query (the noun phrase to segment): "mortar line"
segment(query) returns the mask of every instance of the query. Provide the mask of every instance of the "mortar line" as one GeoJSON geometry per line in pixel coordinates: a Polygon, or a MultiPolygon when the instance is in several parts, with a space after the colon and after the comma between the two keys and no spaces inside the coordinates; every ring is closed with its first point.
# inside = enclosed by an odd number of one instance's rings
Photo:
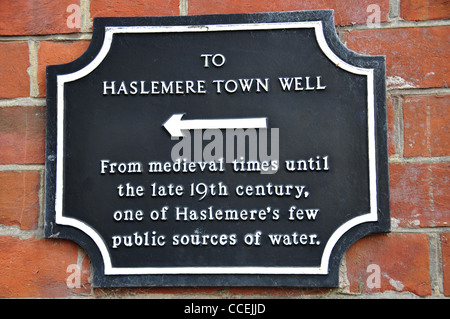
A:
{"type": "Polygon", "coordinates": [[[188,0],[180,0],[179,4],[180,16],[187,16],[188,14],[188,0]]]}
{"type": "Polygon", "coordinates": [[[400,0],[389,0],[389,6],[388,21],[390,21],[390,22],[398,20],[400,17],[400,0]]]}
{"type": "Polygon", "coordinates": [[[19,225],[0,225],[0,236],[8,236],[15,237],[21,239],[28,239],[34,237],[38,238],[38,231],[36,230],[26,230],[20,229],[19,225]]]}
{"type": "Polygon", "coordinates": [[[45,165],[43,164],[6,164],[4,165],[0,165],[0,171],[44,171],[45,169],[45,165]]]}
{"type": "Polygon", "coordinates": [[[90,13],[90,0],[80,0],[81,20],[81,27],[80,32],[85,33],[91,32],[92,28],[92,23],[90,13]]]}
{"type": "Polygon", "coordinates": [[[399,105],[401,104],[400,98],[395,96],[396,97],[392,97],[393,104],[394,118],[394,143],[395,155],[398,157],[402,154],[401,149],[402,127],[402,113],[399,105]]]}
{"type": "Polygon", "coordinates": [[[29,49],[29,54],[30,66],[27,71],[29,75],[30,83],[30,97],[38,97],[39,95],[38,73],[38,56],[39,42],[35,40],[30,40],[28,41],[29,49]]]}
{"type": "Polygon", "coordinates": [[[38,195],[39,199],[39,212],[37,230],[39,235],[39,239],[44,237],[45,210],[45,169],[40,170],[40,183],[38,195]]]}
{"type": "Polygon", "coordinates": [[[426,164],[441,163],[445,163],[450,162],[450,156],[432,157],[407,157],[391,156],[387,161],[391,164],[426,164]]]}
{"type": "Polygon", "coordinates": [[[414,227],[409,228],[405,227],[397,227],[390,230],[391,233],[408,233],[427,234],[439,234],[444,233],[449,231],[449,227],[445,226],[437,227],[430,226],[428,227],[414,227]]]}
{"type": "Polygon", "coordinates": [[[78,32],[76,33],[61,34],[43,35],[30,35],[8,36],[0,36],[0,42],[23,42],[31,40],[40,41],[69,41],[86,40],[90,40],[92,37],[92,32],[78,32]]]}
{"type": "Polygon", "coordinates": [[[450,88],[446,88],[442,87],[444,88],[387,88],[387,94],[390,96],[401,96],[422,95],[446,95],[450,94],[450,88]]]}
{"type": "Polygon", "coordinates": [[[0,99],[0,107],[4,107],[23,106],[46,106],[46,99],[44,98],[32,97],[26,97],[22,98],[2,99],[0,99]]]}
{"type": "Polygon", "coordinates": [[[397,103],[394,104],[395,123],[396,139],[395,144],[396,154],[398,154],[400,158],[403,158],[404,152],[404,129],[403,108],[403,101],[401,98],[397,98],[397,103]]]}
{"type": "Polygon", "coordinates": [[[440,233],[429,233],[429,255],[430,261],[429,259],[430,282],[431,290],[433,296],[443,296],[443,276],[442,267],[441,252],[440,233]]]}

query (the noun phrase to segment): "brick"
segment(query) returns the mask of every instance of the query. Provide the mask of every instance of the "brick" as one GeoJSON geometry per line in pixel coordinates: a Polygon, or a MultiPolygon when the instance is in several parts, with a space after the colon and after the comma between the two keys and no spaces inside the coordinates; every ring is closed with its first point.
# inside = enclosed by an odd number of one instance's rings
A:
{"type": "Polygon", "coordinates": [[[427,296],[431,295],[431,285],[429,263],[429,243],[427,234],[390,234],[388,235],[373,235],[362,239],[350,247],[346,254],[347,275],[350,285],[350,292],[357,293],[378,293],[387,291],[410,292],[420,296],[427,296]],[[378,283],[375,279],[379,279],[378,283]]]}
{"type": "Polygon", "coordinates": [[[444,163],[435,165],[434,166],[431,173],[431,179],[432,193],[431,195],[433,208],[434,226],[449,226],[450,220],[450,194],[449,190],[450,180],[450,163],[444,163]]]}
{"type": "Polygon", "coordinates": [[[448,19],[450,15],[450,4],[448,0],[402,0],[400,3],[400,17],[405,20],[414,21],[427,20],[448,19]]]}
{"type": "Polygon", "coordinates": [[[429,121],[428,123],[429,115],[429,108],[427,105],[426,101],[422,101],[415,97],[412,98],[408,97],[403,102],[403,113],[404,147],[403,153],[404,157],[430,156],[431,151],[429,147],[429,121]]]}
{"type": "MultiPolygon", "coordinates": [[[[233,0],[229,1],[213,0],[189,0],[189,14],[226,14],[237,13],[268,12],[302,10],[335,9],[335,24],[340,25],[363,24],[368,21],[372,22],[374,11],[369,5],[373,4],[372,0],[315,0],[301,1],[287,0],[233,0]]],[[[389,0],[376,1],[380,11],[379,19],[381,23],[387,21],[389,9],[389,0]]]]}
{"type": "Polygon", "coordinates": [[[450,196],[448,191],[450,163],[427,163],[425,164],[391,164],[389,168],[390,170],[390,195],[391,217],[399,227],[439,227],[449,226],[450,202],[450,196]]]}
{"type": "Polygon", "coordinates": [[[404,144],[404,157],[415,157],[446,156],[450,154],[450,129],[448,125],[450,122],[450,95],[446,96],[415,96],[405,97],[403,101],[404,144]]]}
{"type": "MultiPolygon", "coordinates": [[[[42,298],[65,297],[81,293],[82,291],[69,288],[66,282],[71,273],[67,271],[69,265],[77,263],[78,251],[78,247],[69,241],[31,238],[22,240],[11,236],[0,236],[0,244],[1,248],[0,253],[0,298],[22,298],[37,297],[42,298]]],[[[80,285],[84,293],[91,291],[86,279],[82,277],[83,280],[80,285]]]]}
{"type": "Polygon", "coordinates": [[[387,83],[389,88],[412,88],[447,87],[450,61],[448,58],[448,53],[450,49],[450,26],[437,27],[409,28],[385,29],[355,30],[344,33],[344,41],[348,48],[357,52],[370,55],[386,55],[387,77],[387,83]]]}
{"type": "Polygon", "coordinates": [[[110,17],[125,16],[129,17],[134,16],[162,16],[179,15],[180,11],[179,6],[179,0],[155,0],[151,1],[143,0],[132,1],[126,0],[91,0],[90,7],[91,17],[110,17]]]}
{"type": "Polygon", "coordinates": [[[38,74],[39,96],[43,98],[46,94],[46,66],[51,65],[68,63],[73,61],[84,53],[89,45],[89,41],[69,42],[57,42],[45,41],[40,43],[38,54],[38,74]]]}
{"type": "Polygon", "coordinates": [[[430,145],[431,149],[430,154],[432,156],[446,156],[450,155],[450,129],[449,125],[450,121],[450,95],[442,95],[444,96],[429,97],[428,101],[429,105],[428,106],[430,110],[430,145]]]}
{"type": "Polygon", "coordinates": [[[32,107],[26,107],[17,106],[13,107],[8,107],[0,108],[0,164],[43,164],[45,161],[45,107],[40,106],[32,107]]]}
{"type": "Polygon", "coordinates": [[[450,296],[450,232],[446,232],[448,233],[442,233],[441,236],[442,255],[443,277],[443,281],[444,295],[446,296],[450,296]]]}
{"type": "Polygon", "coordinates": [[[27,230],[36,229],[37,227],[40,208],[39,201],[40,173],[35,171],[24,171],[20,172],[8,171],[0,171],[0,224],[7,225],[17,225],[22,229],[27,230]]]}
{"type": "Polygon", "coordinates": [[[80,28],[70,27],[74,26],[66,21],[73,19],[71,15],[79,13],[72,10],[68,10],[68,6],[73,4],[79,6],[80,0],[17,0],[13,1],[0,1],[0,35],[37,35],[80,32],[80,28]]]}
{"type": "Polygon", "coordinates": [[[9,43],[0,43],[0,98],[8,98],[27,97],[30,93],[30,83],[29,76],[27,72],[28,67],[30,66],[28,44],[24,42],[11,42],[9,43]]]}
{"type": "Polygon", "coordinates": [[[392,164],[389,166],[391,218],[395,219],[398,226],[403,227],[425,227],[430,224],[432,212],[431,203],[429,192],[430,172],[428,168],[430,164],[392,164]]]}

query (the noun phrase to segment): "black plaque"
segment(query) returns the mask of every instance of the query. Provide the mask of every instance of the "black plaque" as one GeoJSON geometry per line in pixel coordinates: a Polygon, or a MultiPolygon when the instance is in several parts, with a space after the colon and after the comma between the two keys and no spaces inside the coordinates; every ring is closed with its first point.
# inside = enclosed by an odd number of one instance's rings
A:
{"type": "Polygon", "coordinates": [[[348,50],[338,39],[334,26],[333,10],[233,15],[124,18],[95,18],[91,45],[80,58],[68,64],[47,67],[47,123],[45,236],[51,238],[65,238],[75,241],[88,252],[94,270],[94,286],[337,286],[340,259],[348,247],[368,233],[389,231],[389,211],[384,56],[364,56],[348,50]]]}

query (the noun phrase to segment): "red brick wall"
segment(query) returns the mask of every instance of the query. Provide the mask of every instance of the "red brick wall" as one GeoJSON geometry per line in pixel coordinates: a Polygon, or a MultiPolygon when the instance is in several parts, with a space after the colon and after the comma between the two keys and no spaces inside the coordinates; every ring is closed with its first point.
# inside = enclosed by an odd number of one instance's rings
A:
{"type": "Polygon", "coordinates": [[[405,297],[413,296],[446,298],[450,296],[450,145],[450,93],[449,84],[450,21],[450,5],[448,0],[311,0],[305,1],[283,0],[137,0],[17,0],[0,2],[0,297],[47,297],[148,296],[229,297],[256,296],[297,297],[307,295],[314,297],[329,296],[353,298],[370,296],[405,297]],[[93,16],[142,16],[235,13],[319,9],[334,9],[339,37],[350,49],[362,53],[387,55],[387,92],[391,213],[392,230],[389,234],[369,236],[354,244],[347,252],[341,263],[340,286],[334,289],[276,288],[168,288],[113,289],[92,289],[90,282],[92,276],[88,257],[83,250],[70,241],[43,239],[43,216],[45,144],[45,65],[69,62],[81,55],[90,43],[93,16]]]}

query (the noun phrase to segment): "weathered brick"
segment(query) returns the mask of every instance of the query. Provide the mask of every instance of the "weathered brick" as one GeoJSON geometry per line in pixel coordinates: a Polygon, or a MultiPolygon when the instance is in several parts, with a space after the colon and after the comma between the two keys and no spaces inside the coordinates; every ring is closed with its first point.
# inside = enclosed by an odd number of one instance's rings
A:
{"type": "Polygon", "coordinates": [[[179,0],[156,0],[152,1],[142,0],[133,1],[125,0],[91,0],[90,7],[91,17],[125,16],[162,16],[179,15],[180,11],[179,6],[179,0]]]}
{"type": "Polygon", "coordinates": [[[427,20],[448,19],[450,16],[450,2],[447,0],[402,0],[400,3],[400,16],[405,20],[413,20],[418,21],[423,20],[427,20]]]}
{"type": "Polygon", "coordinates": [[[24,171],[20,172],[10,171],[0,171],[0,224],[7,225],[18,225],[20,228],[25,230],[36,229],[38,222],[39,212],[40,208],[39,201],[40,173],[35,171],[24,171]]]}
{"type": "Polygon", "coordinates": [[[448,187],[450,167],[450,163],[428,163],[424,164],[391,164],[389,168],[390,170],[390,195],[391,217],[399,227],[430,227],[449,226],[450,202],[450,196],[448,193],[448,187]]]}
{"type": "Polygon", "coordinates": [[[442,257],[443,277],[443,281],[444,295],[446,296],[450,296],[450,232],[446,232],[448,233],[442,233],[440,239],[441,237],[442,257]]]}
{"type": "Polygon", "coordinates": [[[371,55],[386,55],[387,75],[387,83],[389,88],[410,88],[447,87],[450,62],[448,58],[448,53],[450,49],[450,27],[446,26],[440,27],[407,28],[385,29],[355,30],[344,33],[344,40],[348,48],[360,53],[371,55]]]}
{"type": "MultiPolygon", "coordinates": [[[[371,0],[346,0],[310,0],[306,1],[280,0],[233,0],[229,1],[213,0],[189,0],[189,14],[223,14],[238,13],[261,12],[270,12],[300,10],[335,9],[335,22],[337,25],[364,24],[368,21],[373,22],[373,15],[375,12],[373,7],[368,7],[374,2],[371,0]]],[[[379,19],[381,23],[387,20],[389,9],[389,0],[377,1],[377,11],[379,7],[379,19]]]]}
{"type": "Polygon", "coordinates": [[[27,97],[30,93],[30,83],[29,76],[27,72],[28,67],[30,66],[28,44],[25,42],[6,42],[4,43],[0,43],[0,98],[8,98],[27,97]]]}
{"type": "Polygon", "coordinates": [[[429,103],[430,114],[429,118],[430,126],[430,149],[431,147],[430,156],[450,156],[450,129],[449,125],[450,121],[450,95],[443,95],[441,96],[429,97],[428,101],[429,103]]]}
{"type": "Polygon", "coordinates": [[[45,160],[45,107],[40,106],[30,107],[24,107],[19,106],[15,107],[10,107],[0,108],[0,164],[42,164],[45,160]]]}
{"type": "Polygon", "coordinates": [[[443,95],[439,96],[413,96],[405,97],[403,101],[404,144],[404,157],[416,157],[421,156],[425,157],[436,156],[446,156],[450,154],[450,129],[448,125],[450,122],[450,95],[443,95]]]}
{"type": "Polygon", "coordinates": [[[450,180],[450,163],[443,163],[434,165],[431,171],[431,189],[432,193],[429,195],[432,199],[434,222],[434,226],[450,226],[450,194],[449,190],[450,180]]]}
{"type": "Polygon", "coordinates": [[[404,137],[404,148],[403,155],[407,157],[430,156],[431,150],[429,144],[430,131],[428,119],[429,119],[429,108],[426,103],[426,101],[422,101],[416,97],[410,98],[410,97],[403,100],[403,115],[404,137]]]}
{"type": "Polygon", "coordinates": [[[386,235],[373,235],[362,239],[350,247],[346,254],[346,258],[347,274],[350,285],[350,291],[354,293],[373,293],[389,291],[410,292],[420,296],[427,296],[431,295],[431,285],[429,267],[429,246],[427,234],[390,234],[386,235]]]}
{"type": "Polygon", "coordinates": [[[0,35],[40,35],[47,34],[70,33],[79,32],[80,28],[74,27],[66,22],[75,12],[68,10],[68,5],[77,5],[79,9],[80,0],[15,0],[13,1],[0,1],[0,35]]]}
{"type": "Polygon", "coordinates": [[[389,167],[391,216],[396,222],[398,226],[405,227],[411,227],[428,226],[430,223],[430,218],[426,218],[432,214],[431,201],[429,195],[429,187],[430,177],[429,164],[391,164],[389,167]]]}
{"type": "Polygon", "coordinates": [[[0,297],[5,298],[16,298],[37,297],[46,298],[70,296],[76,294],[90,292],[90,286],[85,275],[80,285],[80,289],[75,289],[69,288],[66,282],[71,273],[67,271],[69,265],[77,263],[78,251],[78,247],[69,241],[31,238],[22,240],[11,236],[0,236],[0,244],[1,248],[0,253],[0,297]]]}
{"type": "Polygon", "coordinates": [[[46,65],[62,64],[71,62],[82,55],[86,50],[89,44],[89,41],[70,42],[59,42],[45,41],[40,43],[38,54],[38,74],[39,96],[42,97],[46,95],[46,65]]]}

